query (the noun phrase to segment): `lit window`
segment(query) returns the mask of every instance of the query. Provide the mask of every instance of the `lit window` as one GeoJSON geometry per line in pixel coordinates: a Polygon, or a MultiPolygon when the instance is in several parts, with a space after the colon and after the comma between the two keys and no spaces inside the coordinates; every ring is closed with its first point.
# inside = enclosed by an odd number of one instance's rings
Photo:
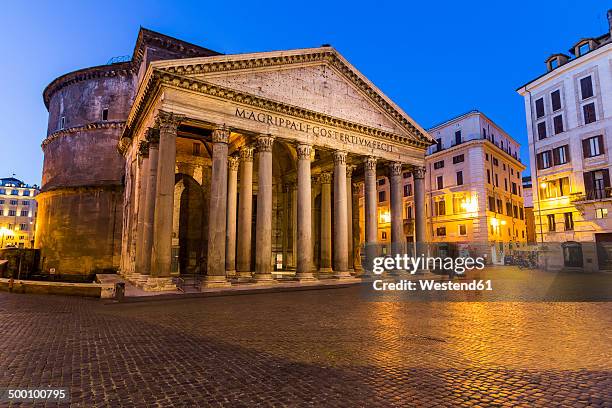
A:
{"type": "Polygon", "coordinates": [[[608,209],[606,208],[599,208],[595,210],[596,218],[600,219],[605,218],[606,218],[608,213],[608,209]]]}
{"type": "Polygon", "coordinates": [[[466,226],[465,224],[460,224],[459,227],[459,234],[460,236],[464,236],[467,235],[467,231],[466,226]]]}

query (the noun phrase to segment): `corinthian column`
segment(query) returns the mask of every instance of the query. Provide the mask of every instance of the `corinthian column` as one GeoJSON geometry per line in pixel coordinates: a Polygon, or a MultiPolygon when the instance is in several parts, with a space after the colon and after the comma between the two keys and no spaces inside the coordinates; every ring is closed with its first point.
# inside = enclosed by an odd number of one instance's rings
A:
{"type": "Polygon", "coordinates": [[[360,252],[361,244],[360,215],[359,204],[360,188],[359,184],[356,183],[352,185],[352,211],[354,215],[352,223],[353,227],[352,241],[353,255],[353,263],[356,277],[357,276],[361,275],[362,271],[361,258],[361,250],[360,252]]]}
{"type": "Polygon", "coordinates": [[[376,167],[376,158],[372,157],[368,157],[365,161],[365,232],[366,266],[368,272],[372,270],[373,257],[376,256],[377,250],[377,210],[376,167]]]}
{"type": "Polygon", "coordinates": [[[212,135],[212,168],[210,198],[209,213],[208,244],[207,267],[207,272],[202,287],[217,287],[230,285],[226,278],[225,252],[226,248],[227,207],[228,201],[227,193],[228,185],[228,146],[230,131],[224,127],[214,129],[212,135]]]}
{"type": "Polygon", "coordinates": [[[257,139],[258,171],[258,184],[257,207],[256,230],[256,256],[255,275],[254,277],[257,282],[268,283],[275,282],[271,275],[272,269],[272,202],[273,198],[272,193],[272,150],[274,137],[270,135],[260,135],[257,139]]]}
{"type": "Polygon", "coordinates": [[[152,291],[174,289],[171,277],[171,263],[173,218],[176,154],[176,135],[178,126],[182,118],[174,114],[160,111],[157,120],[159,128],[159,153],[157,175],[154,226],[154,235],[152,255],[152,267],[151,276],[147,281],[144,289],[152,291]]]}
{"type": "Polygon", "coordinates": [[[402,176],[402,164],[397,162],[389,164],[390,182],[390,195],[391,217],[391,244],[393,254],[397,254],[405,252],[405,237],[403,231],[403,213],[402,209],[403,205],[402,176]]]}
{"type": "Polygon", "coordinates": [[[297,257],[296,276],[298,280],[314,280],[313,270],[312,241],[312,227],[311,217],[312,213],[311,204],[311,160],[312,146],[299,143],[296,148],[297,152],[297,257]]]}
{"type": "Polygon", "coordinates": [[[347,206],[347,227],[348,257],[348,269],[350,273],[354,273],[354,254],[353,231],[353,205],[352,182],[352,173],[357,166],[351,165],[347,165],[346,170],[346,184],[347,206]]]}
{"type": "Polygon", "coordinates": [[[227,276],[236,276],[236,235],[237,191],[237,178],[240,160],[236,157],[230,157],[228,160],[227,215],[226,242],[226,254],[225,267],[227,276]]]}
{"type": "Polygon", "coordinates": [[[426,171],[425,167],[415,167],[412,171],[414,183],[414,195],[415,217],[415,247],[417,252],[417,256],[419,256],[426,253],[426,225],[425,202],[425,184],[424,180],[426,171]]]}
{"type": "Polygon", "coordinates": [[[150,275],[151,269],[154,221],[156,193],[159,142],[159,129],[149,128],[147,132],[146,138],[149,148],[149,170],[146,182],[146,194],[144,210],[143,231],[143,235],[141,244],[143,259],[142,271],[137,271],[144,276],[150,275]]]}
{"type": "Polygon", "coordinates": [[[348,202],[347,198],[346,171],[347,173],[346,162],[347,153],[344,151],[336,151],[334,154],[334,231],[334,263],[335,277],[340,279],[350,277],[348,270],[348,227],[347,206],[348,202]]]}
{"type": "Polygon", "coordinates": [[[320,276],[329,275],[332,271],[332,239],[331,198],[331,182],[332,176],[330,172],[325,172],[320,175],[319,180],[321,184],[321,221],[320,226],[321,230],[320,249],[320,263],[319,272],[320,276]]]}
{"type": "Polygon", "coordinates": [[[237,274],[240,279],[250,279],[252,274],[251,267],[252,220],[253,172],[253,146],[243,146],[240,151],[240,193],[238,215],[237,255],[237,274]]]}
{"type": "Polygon", "coordinates": [[[136,247],[135,266],[135,271],[136,277],[138,280],[143,272],[144,259],[145,255],[143,244],[144,236],[145,209],[147,194],[147,183],[149,175],[149,143],[145,141],[140,141],[139,146],[140,165],[139,174],[138,208],[137,217],[136,236],[135,243],[136,247]]]}

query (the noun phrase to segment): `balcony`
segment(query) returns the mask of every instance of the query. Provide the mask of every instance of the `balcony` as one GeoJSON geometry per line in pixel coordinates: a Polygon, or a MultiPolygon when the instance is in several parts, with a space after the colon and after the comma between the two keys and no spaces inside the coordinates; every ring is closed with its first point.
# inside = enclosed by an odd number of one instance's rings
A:
{"type": "Polygon", "coordinates": [[[572,193],[570,199],[571,203],[577,203],[589,201],[597,201],[606,200],[612,198],[612,187],[606,187],[601,189],[595,189],[586,191],[586,193],[572,193]]]}

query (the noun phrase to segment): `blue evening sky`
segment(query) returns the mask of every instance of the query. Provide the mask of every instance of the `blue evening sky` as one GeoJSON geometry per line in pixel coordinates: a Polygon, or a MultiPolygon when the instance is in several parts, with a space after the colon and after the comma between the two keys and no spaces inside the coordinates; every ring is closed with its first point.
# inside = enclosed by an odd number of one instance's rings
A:
{"type": "Polygon", "coordinates": [[[312,47],[330,43],[367,77],[425,128],[474,108],[484,112],[523,145],[521,153],[524,163],[528,161],[524,104],[514,89],[545,72],[544,58],[555,52],[566,52],[579,38],[597,36],[607,31],[606,12],[611,3],[600,0],[578,1],[563,0],[498,2],[494,1],[331,1],[166,1],[109,0],[99,1],[40,1],[5,2],[0,9],[0,141],[0,177],[14,174],[28,183],[40,183],[43,157],[40,145],[46,134],[47,114],[41,95],[45,86],[58,76],[73,70],[106,63],[111,57],[131,54],[140,25],[224,53],[236,53],[312,47]]]}

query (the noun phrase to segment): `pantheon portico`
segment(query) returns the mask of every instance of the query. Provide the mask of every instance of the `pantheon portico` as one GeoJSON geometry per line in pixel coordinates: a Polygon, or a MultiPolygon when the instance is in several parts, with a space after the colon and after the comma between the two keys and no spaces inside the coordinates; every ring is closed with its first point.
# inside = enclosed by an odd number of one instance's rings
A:
{"type": "Polygon", "coordinates": [[[172,289],[172,275],[188,273],[202,274],[202,287],[228,286],[234,282],[275,283],[275,272],[282,271],[302,281],[329,278],[345,279],[360,268],[359,254],[363,243],[377,243],[377,177],[388,176],[391,188],[391,235],[394,248],[405,248],[402,200],[402,176],[408,170],[414,175],[416,243],[425,238],[424,193],[424,149],[432,143],[429,135],[330,46],[311,49],[203,57],[152,62],[139,78],[139,87],[118,148],[126,159],[121,258],[121,273],[147,290],[172,289]],[[365,235],[360,234],[358,191],[365,188],[365,235]]]}

